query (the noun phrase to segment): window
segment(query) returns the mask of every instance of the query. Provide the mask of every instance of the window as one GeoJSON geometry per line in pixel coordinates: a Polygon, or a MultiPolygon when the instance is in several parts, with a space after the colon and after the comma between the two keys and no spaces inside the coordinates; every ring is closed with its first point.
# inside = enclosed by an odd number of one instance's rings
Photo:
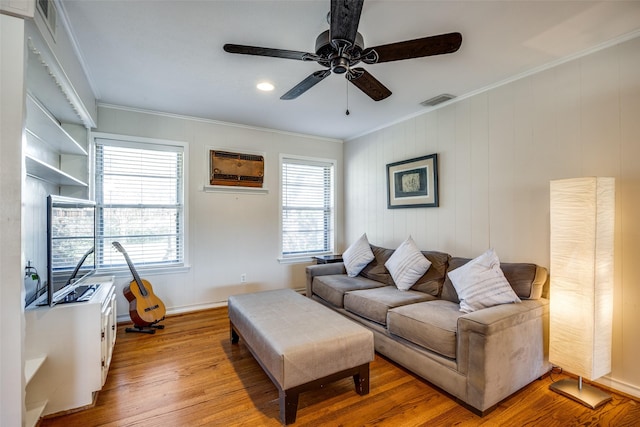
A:
{"type": "Polygon", "coordinates": [[[316,160],[304,158],[282,157],[281,163],[282,249],[282,257],[303,257],[333,252],[334,238],[334,161],[316,160]]]}
{"type": "Polygon", "coordinates": [[[99,268],[120,267],[124,265],[124,257],[113,249],[112,242],[117,241],[122,245],[136,266],[152,266],[157,267],[180,266],[184,264],[184,158],[184,146],[178,145],[96,138],[95,179],[97,214],[97,263],[99,268]]]}

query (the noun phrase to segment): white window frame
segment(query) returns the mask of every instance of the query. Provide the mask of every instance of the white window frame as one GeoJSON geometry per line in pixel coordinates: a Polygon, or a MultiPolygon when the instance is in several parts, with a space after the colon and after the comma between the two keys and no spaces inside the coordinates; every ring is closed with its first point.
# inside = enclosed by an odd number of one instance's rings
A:
{"type": "MultiPolygon", "coordinates": [[[[180,141],[124,135],[118,134],[98,132],[91,132],[91,145],[90,149],[91,163],[91,198],[97,202],[95,193],[96,191],[95,172],[96,166],[96,140],[112,140],[114,145],[144,148],[145,145],[179,147],[182,149],[183,157],[183,189],[182,193],[183,201],[183,263],[164,266],[158,264],[151,266],[135,266],[137,271],[143,271],[147,274],[173,274],[187,271],[190,269],[189,258],[189,211],[189,183],[188,179],[189,175],[189,156],[188,143],[180,141]]],[[[126,276],[131,273],[128,267],[117,268],[111,267],[100,267],[98,256],[96,258],[97,272],[114,274],[117,276],[126,276]]]]}
{"type": "Polygon", "coordinates": [[[337,211],[336,202],[336,178],[337,160],[333,159],[302,156],[286,154],[280,154],[279,159],[279,252],[280,256],[277,260],[281,263],[299,263],[312,261],[315,256],[325,255],[334,253],[336,241],[336,215],[337,211]],[[328,235],[330,240],[329,245],[329,250],[325,251],[299,254],[283,254],[283,234],[284,230],[283,221],[284,198],[283,185],[283,166],[287,159],[304,164],[315,165],[331,165],[331,217],[329,223],[330,229],[328,235]]]}

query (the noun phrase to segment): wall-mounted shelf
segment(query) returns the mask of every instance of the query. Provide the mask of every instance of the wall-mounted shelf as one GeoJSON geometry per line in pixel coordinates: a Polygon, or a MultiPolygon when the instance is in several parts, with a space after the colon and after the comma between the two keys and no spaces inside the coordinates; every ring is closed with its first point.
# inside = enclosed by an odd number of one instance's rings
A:
{"type": "Polygon", "coordinates": [[[269,190],[266,188],[244,187],[236,186],[219,186],[203,185],[203,191],[206,192],[232,193],[237,194],[268,194],[269,190]]]}
{"type": "Polygon", "coordinates": [[[72,137],[63,129],[55,118],[29,93],[26,98],[27,116],[26,129],[40,139],[48,144],[56,151],[62,154],[87,155],[86,150],[72,137]]]}
{"type": "Polygon", "coordinates": [[[27,385],[42,365],[46,359],[46,355],[34,358],[25,360],[25,373],[26,383],[27,385]]]}
{"type": "Polygon", "coordinates": [[[27,175],[58,185],[85,187],[89,185],[64,172],[42,161],[28,155],[25,155],[25,160],[27,175]]]}
{"type": "MultiPolygon", "coordinates": [[[[37,425],[37,423],[45,408],[48,402],[46,400],[40,402],[32,403],[27,405],[26,417],[24,425],[29,427],[37,425]]],[[[28,385],[31,380],[35,375],[43,364],[46,359],[46,355],[25,360],[25,365],[24,372],[26,381],[25,384],[28,385]]]]}
{"type": "Polygon", "coordinates": [[[24,425],[27,427],[35,427],[37,424],[48,402],[49,401],[38,402],[27,406],[24,425]]]}

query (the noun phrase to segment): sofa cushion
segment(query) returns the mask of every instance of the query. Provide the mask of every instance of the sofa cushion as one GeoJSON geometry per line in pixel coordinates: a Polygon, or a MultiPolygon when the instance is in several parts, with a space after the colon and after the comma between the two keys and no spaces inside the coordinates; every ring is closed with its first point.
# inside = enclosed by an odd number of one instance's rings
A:
{"type": "Polygon", "coordinates": [[[394,250],[379,247],[374,245],[370,245],[372,251],[374,255],[374,259],[360,272],[360,276],[377,281],[385,285],[395,285],[389,272],[384,265],[394,252],[394,250]]]}
{"type": "Polygon", "coordinates": [[[360,277],[352,278],[344,274],[315,276],[312,283],[312,293],[317,296],[337,307],[343,308],[343,301],[345,293],[353,290],[368,289],[385,286],[385,285],[379,282],[360,277]]]}
{"type": "Polygon", "coordinates": [[[421,278],[417,280],[416,284],[412,286],[412,290],[428,293],[435,296],[439,296],[441,292],[446,276],[450,255],[446,253],[435,251],[422,251],[422,254],[431,262],[431,266],[421,278]]]}
{"type": "MultiPolygon", "coordinates": [[[[427,293],[435,296],[439,296],[442,290],[445,281],[448,264],[451,257],[449,254],[436,251],[422,251],[422,253],[432,264],[425,274],[421,277],[411,289],[414,290],[427,293]]],[[[386,267],[384,265],[394,252],[394,250],[371,245],[375,258],[361,271],[360,276],[388,285],[396,285],[386,267]]]]}
{"type": "Polygon", "coordinates": [[[500,268],[499,258],[493,249],[489,250],[462,266],[448,273],[460,300],[460,310],[467,313],[501,304],[516,303],[521,301],[511,287],[500,268]]]}
{"type": "MultiPolygon", "coordinates": [[[[548,277],[548,273],[546,269],[535,264],[527,263],[501,263],[500,266],[507,280],[518,297],[522,299],[537,299],[541,298],[548,277]]],[[[445,278],[441,294],[441,298],[452,302],[459,303],[459,297],[448,275],[445,278]]],[[[454,270],[470,261],[470,259],[466,258],[450,257],[447,272],[454,270]]],[[[429,271],[434,268],[433,264],[429,271]]]]}
{"type": "Polygon", "coordinates": [[[457,304],[449,301],[439,300],[430,301],[407,305],[390,309],[387,316],[387,327],[390,333],[448,358],[455,359],[457,344],[457,319],[465,314],[460,312],[457,304]]]}
{"type": "Polygon", "coordinates": [[[350,277],[354,277],[358,275],[364,267],[374,259],[374,255],[371,249],[365,233],[356,241],[349,246],[344,252],[342,256],[347,274],[350,277]]]}
{"type": "Polygon", "coordinates": [[[365,318],[376,322],[385,325],[387,317],[387,311],[391,308],[435,299],[435,297],[421,292],[413,291],[400,291],[394,286],[387,286],[379,288],[346,292],[344,299],[344,309],[365,318]]]}
{"type": "Polygon", "coordinates": [[[408,290],[424,275],[431,265],[431,262],[420,252],[412,238],[408,237],[405,241],[403,241],[390,258],[386,261],[385,266],[389,271],[397,288],[404,291],[408,290]]]}

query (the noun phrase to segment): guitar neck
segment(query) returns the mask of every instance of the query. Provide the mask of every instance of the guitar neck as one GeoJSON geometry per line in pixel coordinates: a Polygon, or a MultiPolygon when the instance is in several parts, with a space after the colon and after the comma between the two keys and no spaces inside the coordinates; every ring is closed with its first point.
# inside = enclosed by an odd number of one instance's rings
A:
{"type": "Polygon", "coordinates": [[[133,277],[139,288],[141,294],[146,297],[148,295],[147,291],[130,258],[128,254],[121,245],[114,242],[114,246],[122,253],[133,276],[133,277]]]}

